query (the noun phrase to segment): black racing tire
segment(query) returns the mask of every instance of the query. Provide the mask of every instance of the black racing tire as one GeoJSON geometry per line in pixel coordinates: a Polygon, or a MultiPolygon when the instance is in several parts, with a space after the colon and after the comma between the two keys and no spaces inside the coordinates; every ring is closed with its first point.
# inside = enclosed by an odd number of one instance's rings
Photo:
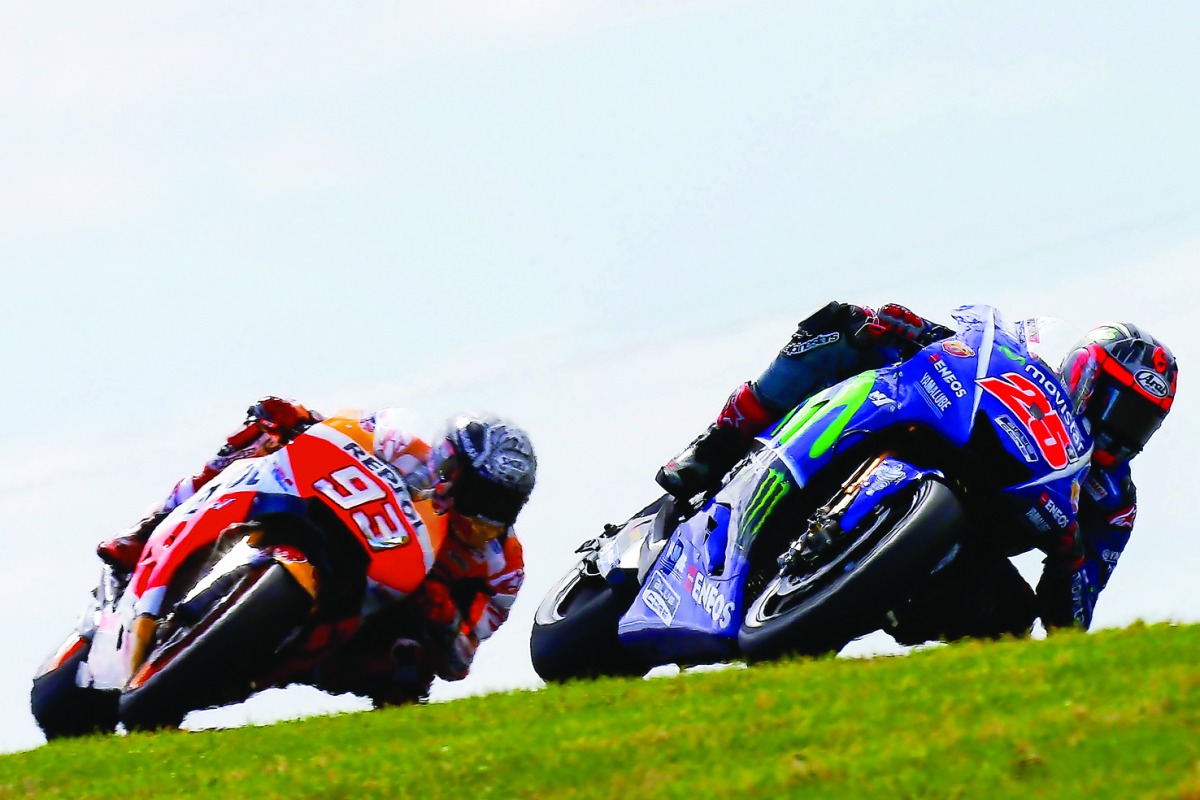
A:
{"type": "Polygon", "coordinates": [[[258,691],[253,681],[268,670],[279,646],[310,616],[313,598],[279,563],[249,565],[239,579],[223,585],[188,624],[177,627],[151,652],[119,698],[119,719],[128,731],[177,727],[189,711],[238,702],[258,691]]]}
{"type": "Polygon", "coordinates": [[[626,650],[619,641],[617,627],[620,619],[629,608],[636,594],[638,584],[631,573],[619,587],[610,586],[603,578],[588,572],[583,561],[558,582],[536,611],[530,644],[532,663],[537,674],[546,682],[561,682],[574,679],[610,676],[642,676],[650,668],[626,650]]]}
{"type": "Polygon", "coordinates": [[[761,661],[789,655],[814,655],[838,651],[851,640],[877,629],[888,609],[916,587],[963,537],[964,512],[961,502],[949,488],[937,480],[927,479],[888,498],[846,540],[846,546],[814,572],[795,576],[782,569],[749,608],[738,635],[739,648],[748,661],[761,661]]]}
{"type": "Polygon", "coordinates": [[[118,721],[118,692],[114,690],[102,690],[78,685],[76,679],[80,665],[86,660],[91,648],[91,637],[74,634],[73,650],[58,664],[34,677],[31,693],[31,712],[48,740],[114,732],[118,721]]]}

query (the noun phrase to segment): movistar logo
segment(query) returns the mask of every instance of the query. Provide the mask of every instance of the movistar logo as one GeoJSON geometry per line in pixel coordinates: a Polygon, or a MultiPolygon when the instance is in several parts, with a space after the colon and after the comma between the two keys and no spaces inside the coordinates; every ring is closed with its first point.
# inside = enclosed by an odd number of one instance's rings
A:
{"type": "Polygon", "coordinates": [[[1012,360],[1021,364],[1026,364],[1026,358],[1016,353],[1007,346],[1005,345],[1001,345],[997,347],[1005,356],[1012,360]]]}
{"type": "Polygon", "coordinates": [[[778,504],[790,490],[791,483],[785,473],[777,469],[771,468],[759,484],[747,508],[743,529],[750,536],[755,535],[778,504]]]}

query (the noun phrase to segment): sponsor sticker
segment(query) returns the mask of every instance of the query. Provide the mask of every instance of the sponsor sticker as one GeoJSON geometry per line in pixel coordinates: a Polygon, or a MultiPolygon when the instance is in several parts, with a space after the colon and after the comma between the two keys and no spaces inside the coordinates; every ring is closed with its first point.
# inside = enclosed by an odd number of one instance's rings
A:
{"type": "Polygon", "coordinates": [[[837,342],[840,338],[840,333],[836,332],[821,334],[797,341],[793,341],[783,348],[781,355],[785,357],[796,356],[820,347],[837,342]]]}
{"type": "Polygon", "coordinates": [[[1089,495],[1095,500],[1100,500],[1108,495],[1108,491],[1104,484],[1099,478],[1094,475],[1089,475],[1086,481],[1085,487],[1089,495]]]}
{"type": "Polygon", "coordinates": [[[1136,505],[1132,505],[1127,508],[1117,512],[1109,518],[1109,524],[1119,528],[1132,529],[1136,518],[1136,505]]]}
{"type": "Polygon", "coordinates": [[[957,340],[949,340],[942,342],[942,350],[950,355],[957,357],[971,357],[975,355],[975,351],[965,343],[957,340]]]}
{"type": "Polygon", "coordinates": [[[877,407],[884,407],[895,406],[895,401],[891,398],[876,389],[868,395],[868,400],[877,407]]]}
{"type": "Polygon", "coordinates": [[[1050,528],[1049,524],[1044,520],[1036,508],[1029,508],[1026,512],[1026,518],[1036,526],[1041,532],[1048,532],[1050,528]]]}
{"type": "Polygon", "coordinates": [[[944,393],[929,373],[925,373],[920,378],[917,386],[927,402],[939,417],[951,404],[949,397],[944,393]]]}
{"type": "Polygon", "coordinates": [[[1071,522],[1070,518],[1054,501],[1048,494],[1043,493],[1041,497],[1042,506],[1048,515],[1060,529],[1065,529],[1069,528],[1071,522]]]}
{"type": "Polygon", "coordinates": [[[864,494],[870,496],[898,482],[906,476],[905,470],[899,465],[893,462],[885,462],[871,473],[864,486],[864,494]]]}
{"type": "Polygon", "coordinates": [[[1156,373],[1148,370],[1142,370],[1135,374],[1135,381],[1147,392],[1155,397],[1164,398],[1169,394],[1169,386],[1163,377],[1156,373]]]}
{"type": "Polygon", "coordinates": [[[941,378],[942,382],[948,386],[956,398],[963,398],[966,394],[966,390],[958,377],[954,372],[940,357],[935,354],[930,356],[930,360],[935,370],[941,378]]]}
{"type": "Polygon", "coordinates": [[[1008,415],[1000,415],[995,418],[996,424],[1005,432],[1018,448],[1026,462],[1035,464],[1039,459],[1038,454],[1030,440],[1008,415]]]}
{"type": "Polygon", "coordinates": [[[653,573],[650,583],[646,589],[643,596],[647,605],[665,624],[671,625],[678,611],[681,599],[679,594],[657,573],[653,573]]]}
{"type": "Polygon", "coordinates": [[[706,578],[704,574],[698,571],[694,566],[688,569],[688,576],[685,588],[689,593],[694,602],[709,614],[715,624],[721,627],[727,627],[732,621],[732,612],[735,605],[721,592],[719,583],[706,578]]]}

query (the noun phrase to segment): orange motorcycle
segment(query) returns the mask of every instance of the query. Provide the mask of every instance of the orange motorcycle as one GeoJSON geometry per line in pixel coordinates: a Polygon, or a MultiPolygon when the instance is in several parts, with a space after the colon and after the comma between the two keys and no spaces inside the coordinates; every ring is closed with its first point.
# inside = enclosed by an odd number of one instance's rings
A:
{"type": "Polygon", "coordinates": [[[421,585],[445,540],[445,523],[424,500],[417,499],[398,470],[372,455],[372,436],[356,419],[333,417],[314,425],[270,455],[237,461],[167,516],[154,530],[132,574],[123,575],[107,565],[77,628],[36,674],[31,695],[32,712],[48,739],[114,730],[119,723],[129,730],[178,726],[189,711],[241,701],[263,688],[286,684],[346,650],[377,615],[394,614],[421,585]]]}

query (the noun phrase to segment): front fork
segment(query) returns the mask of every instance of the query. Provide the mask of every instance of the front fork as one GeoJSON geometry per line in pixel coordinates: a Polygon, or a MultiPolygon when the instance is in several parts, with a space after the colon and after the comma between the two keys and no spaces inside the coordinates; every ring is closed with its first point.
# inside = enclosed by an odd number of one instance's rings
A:
{"type": "Polygon", "coordinates": [[[807,529],[777,559],[783,574],[798,575],[816,568],[821,562],[824,555],[836,549],[835,545],[844,532],[841,521],[846,510],[857,496],[869,477],[889,455],[885,453],[866,461],[844,482],[829,503],[819,508],[809,517],[807,529]]]}
{"type": "MultiPolygon", "coordinates": [[[[239,570],[263,559],[277,561],[310,596],[314,607],[317,603],[319,583],[316,569],[300,550],[284,544],[266,544],[264,529],[260,523],[250,522],[230,526],[220,535],[226,542],[241,535],[241,540],[231,546],[210,570],[197,582],[174,608],[185,607],[223,579],[239,570]]],[[[159,607],[136,615],[129,626],[128,665],[130,676],[136,675],[158,640],[159,624],[164,621],[159,615],[159,607]]]]}

